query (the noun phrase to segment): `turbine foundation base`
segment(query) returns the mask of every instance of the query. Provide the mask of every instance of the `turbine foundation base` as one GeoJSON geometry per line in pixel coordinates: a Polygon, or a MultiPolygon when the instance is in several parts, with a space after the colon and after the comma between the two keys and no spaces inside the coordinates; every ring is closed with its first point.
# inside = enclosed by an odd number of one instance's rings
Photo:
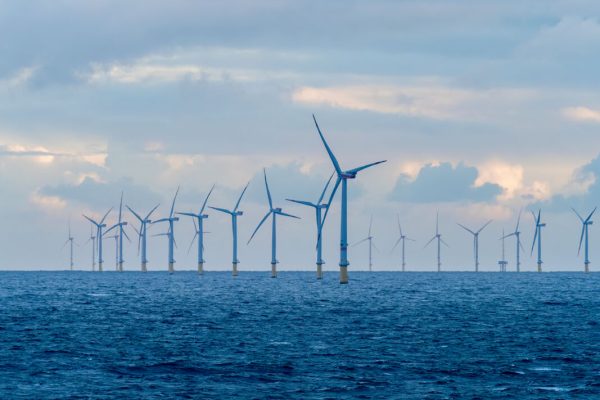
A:
{"type": "Polygon", "coordinates": [[[147,272],[147,264],[146,262],[142,262],[141,267],[141,271],[143,272],[147,272]]]}
{"type": "Polygon", "coordinates": [[[202,275],[204,271],[203,270],[203,263],[201,262],[199,263],[198,264],[198,274],[202,275]]]}
{"type": "Polygon", "coordinates": [[[323,265],[318,263],[317,266],[317,279],[319,280],[323,278],[322,266],[323,265]]]}
{"type": "Polygon", "coordinates": [[[402,266],[402,272],[405,272],[405,268],[406,264],[403,263],[402,266]]]}
{"type": "Polygon", "coordinates": [[[271,278],[276,278],[277,276],[277,274],[276,263],[272,263],[271,266],[271,278]]]}
{"type": "Polygon", "coordinates": [[[98,265],[98,272],[103,272],[103,264],[101,261],[98,265]]]}
{"type": "Polygon", "coordinates": [[[589,273],[589,263],[585,263],[585,273],[589,273]]]}
{"type": "Polygon", "coordinates": [[[174,264],[173,262],[169,262],[168,268],[168,272],[171,274],[174,273],[174,264]]]}
{"type": "Polygon", "coordinates": [[[542,265],[543,264],[539,263],[537,265],[537,272],[540,273],[542,272],[542,265]]]}
{"type": "Polygon", "coordinates": [[[345,266],[340,266],[340,284],[348,284],[348,274],[347,267],[345,266]]]}
{"type": "Polygon", "coordinates": [[[238,274],[237,263],[233,263],[232,266],[232,276],[234,277],[238,276],[238,274]]]}
{"type": "Polygon", "coordinates": [[[121,262],[119,262],[118,268],[119,272],[123,272],[123,263],[121,262]]]}

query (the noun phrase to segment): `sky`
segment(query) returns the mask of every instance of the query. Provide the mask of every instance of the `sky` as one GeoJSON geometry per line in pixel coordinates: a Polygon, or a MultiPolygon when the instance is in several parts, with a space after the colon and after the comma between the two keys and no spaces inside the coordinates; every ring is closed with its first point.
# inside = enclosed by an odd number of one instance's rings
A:
{"type": "MultiPolygon", "coordinates": [[[[545,271],[583,270],[578,248],[581,225],[571,206],[587,216],[600,200],[600,80],[600,3],[591,0],[375,1],[127,1],[24,0],[0,3],[0,185],[2,189],[0,270],[64,269],[68,267],[67,232],[69,220],[76,240],[75,267],[91,269],[90,225],[81,214],[98,217],[117,205],[122,190],[125,203],[143,214],[160,202],[155,218],[166,216],[177,187],[181,186],[176,211],[197,211],[211,185],[216,184],[209,205],[232,208],[245,183],[250,182],[239,222],[241,270],[270,270],[270,225],[264,225],[250,244],[245,244],[268,208],[261,169],[266,168],[275,204],[302,219],[278,219],[279,270],[314,270],[316,231],[313,211],[284,201],[291,197],[315,202],[333,169],[312,121],[313,112],[344,169],[384,159],[388,162],[362,172],[349,186],[349,241],[353,243],[367,236],[371,216],[375,241],[374,270],[398,270],[400,261],[399,249],[391,250],[398,237],[398,218],[405,233],[416,241],[407,243],[408,270],[435,270],[435,247],[423,247],[434,234],[436,211],[447,247],[442,249],[442,270],[473,270],[472,238],[458,223],[474,229],[494,220],[480,235],[480,270],[498,271],[502,232],[512,232],[522,209],[523,270],[535,270],[535,257],[530,257],[534,227],[531,211],[542,210],[545,271]]],[[[228,216],[209,212],[205,242],[206,270],[230,270],[231,234],[228,216]]],[[[339,197],[335,198],[324,231],[325,270],[336,270],[339,257],[339,197]]],[[[195,252],[186,253],[195,229],[190,219],[176,223],[176,269],[193,269],[195,252]]],[[[149,270],[166,270],[167,244],[163,237],[149,238],[149,270]]],[[[136,234],[129,228],[132,243],[125,243],[125,270],[139,270],[136,234]]],[[[365,270],[368,266],[366,245],[350,247],[350,270],[365,270]]],[[[600,264],[600,235],[590,226],[591,269],[600,264]]],[[[514,270],[514,239],[506,240],[507,269],[514,270]]],[[[105,242],[106,269],[113,268],[114,242],[105,242]]],[[[154,225],[150,233],[164,233],[165,226],[154,225]]],[[[124,217],[135,226],[131,213],[124,217]]],[[[117,218],[113,209],[108,224],[117,218]]]]}

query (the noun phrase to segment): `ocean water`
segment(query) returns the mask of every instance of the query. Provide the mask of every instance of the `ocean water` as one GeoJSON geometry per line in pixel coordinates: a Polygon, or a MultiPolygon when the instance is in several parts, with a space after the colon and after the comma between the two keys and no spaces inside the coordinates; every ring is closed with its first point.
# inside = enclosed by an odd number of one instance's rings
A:
{"type": "Polygon", "coordinates": [[[329,398],[422,399],[568,399],[600,399],[600,274],[566,273],[351,273],[349,286],[339,286],[337,273],[328,273],[322,282],[315,281],[313,273],[284,272],[275,280],[266,272],[243,272],[234,280],[229,273],[208,273],[201,277],[192,272],[166,273],[0,272],[0,399],[88,398],[236,398],[325,399],[329,398]]]}

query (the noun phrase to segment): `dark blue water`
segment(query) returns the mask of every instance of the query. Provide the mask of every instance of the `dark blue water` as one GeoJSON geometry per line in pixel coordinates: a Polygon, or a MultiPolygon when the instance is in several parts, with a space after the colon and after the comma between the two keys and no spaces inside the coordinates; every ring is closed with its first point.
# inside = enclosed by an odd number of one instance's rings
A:
{"type": "Polygon", "coordinates": [[[201,278],[194,273],[108,273],[58,272],[0,273],[0,398],[157,398],[164,397],[211,398],[375,398],[426,399],[514,398],[525,399],[600,398],[600,274],[389,273],[351,273],[351,285],[339,286],[336,273],[329,273],[323,282],[314,281],[314,273],[281,273],[279,279],[270,279],[268,273],[243,273],[235,280],[227,273],[208,273],[201,278]]]}

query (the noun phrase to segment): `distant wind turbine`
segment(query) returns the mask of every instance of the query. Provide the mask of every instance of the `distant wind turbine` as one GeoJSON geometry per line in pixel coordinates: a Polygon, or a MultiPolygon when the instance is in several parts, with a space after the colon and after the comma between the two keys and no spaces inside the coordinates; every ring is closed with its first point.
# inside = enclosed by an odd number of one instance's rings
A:
{"type": "Polygon", "coordinates": [[[276,279],[277,275],[277,271],[276,266],[278,262],[276,255],[277,234],[276,233],[276,219],[277,215],[299,219],[299,217],[283,212],[281,207],[274,208],[269,188],[265,169],[263,169],[266,192],[268,200],[269,206],[269,210],[267,213],[259,223],[255,230],[248,241],[248,245],[264,222],[271,216],[272,218],[272,229],[271,252],[271,277],[276,279]]]}
{"type": "Polygon", "coordinates": [[[426,243],[424,247],[426,247],[432,242],[437,239],[437,271],[440,272],[441,270],[441,244],[443,244],[448,247],[449,247],[445,241],[440,237],[442,236],[439,232],[439,211],[436,215],[436,234],[426,243]]]}
{"type": "Polygon", "coordinates": [[[243,211],[238,211],[239,206],[243,196],[247,189],[249,184],[249,182],[244,188],[233,210],[229,210],[222,208],[220,208],[209,206],[209,208],[231,215],[232,227],[232,235],[233,239],[232,244],[232,276],[238,276],[238,271],[237,267],[239,263],[238,256],[238,249],[237,244],[238,240],[237,223],[237,218],[242,215],[243,215],[243,211]]]}
{"type": "Polygon", "coordinates": [[[65,242],[62,247],[64,248],[67,244],[69,244],[70,254],[70,270],[72,271],[74,266],[73,257],[73,249],[74,239],[71,232],[71,224],[69,219],[68,228],[68,238],[65,242]]]}
{"type": "Polygon", "coordinates": [[[330,196],[323,220],[323,225],[326,218],[332,201],[341,182],[342,185],[341,206],[341,219],[340,260],[339,264],[340,268],[340,284],[348,284],[348,277],[347,268],[349,264],[347,252],[348,244],[348,222],[347,209],[348,205],[347,192],[347,183],[348,179],[355,179],[358,173],[363,170],[386,161],[386,160],[379,161],[361,166],[350,170],[342,170],[339,163],[325,139],[321,131],[314,115],[313,118],[320,137],[326,150],[337,173],[337,179],[330,196]]]}
{"type": "Polygon", "coordinates": [[[119,271],[119,238],[118,234],[116,234],[109,236],[105,236],[106,239],[115,239],[115,269],[118,273],[119,271]]]}
{"type": "Polygon", "coordinates": [[[409,238],[405,235],[403,233],[400,222],[399,215],[397,215],[397,220],[399,232],[399,237],[392,249],[392,252],[399,245],[397,244],[401,244],[402,264],[402,272],[405,272],[406,263],[405,254],[405,244],[406,240],[413,241],[415,240],[410,238],[409,238]]]}
{"type": "Polygon", "coordinates": [[[534,219],[535,227],[535,232],[533,241],[532,246],[531,253],[532,255],[537,240],[537,271],[542,273],[542,228],[546,226],[546,224],[541,222],[541,208],[538,212],[537,218],[532,210],[531,212],[534,219]]]}
{"type": "Polygon", "coordinates": [[[104,222],[106,218],[112,210],[112,208],[107,211],[107,212],[99,222],[97,222],[89,217],[85,215],[82,216],[85,218],[97,227],[98,254],[98,268],[99,272],[103,272],[103,230],[106,226],[104,222]]]}
{"type": "Polygon", "coordinates": [[[499,239],[502,240],[502,258],[499,262],[498,260],[498,264],[500,267],[500,272],[506,272],[506,268],[508,263],[506,260],[505,255],[505,240],[506,236],[503,228],[502,237],[499,239]]]}
{"type": "Polygon", "coordinates": [[[369,259],[369,272],[372,272],[372,250],[374,246],[377,251],[377,248],[373,242],[374,237],[372,235],[372,224],[373,220],[371,215],[371,217],[369,227],[368,236],[365,238],[355,243],[353,246],[355,246],[364,242],[367,241],[369,242],[369,249],[368,253],[369,259]]]}
{"type": "Polygon", "coordinates": [[[492,221],[490,220],[479,229],[480,230],[474,231],[459,223],[457,224],[465,230],[473,235],[474,260],[475,262],[475,272],[479,272],[479,235],[482,230],[489,225],[492,221]]]}
{"type": "Polygon", "coordinates": [[[97,242],[96,241],[96,237],[94,233],[94,225],[90,226],[91,230],[89,239],[87,240],[85,244],[92,242],[92,269],[93,273],[95,271],[96,261],[96,256],[95,254],[97,242]]]}
{"type": "Polygon", "coordinates": [[[118,222],[108,229],[104,234],[107,234],[114,229],[118,229],[118,263],[118,271],[123,272],[123,261],[124,263],[123,254],[123,237],[128,235],[124,232],[124,228],[128,223],[122,220],[123,196],[123,191],[121,195],[118,218],[118,222]]]}
{"type": "Polygon", "coordinates": [[[195,230],[195,234],[190,245],[190,249],[196,239],[198,239],[198,248],[197,252],[198,256],[197,262],[198,272],[199,274],[203,274],[203,266],[205,262],[203,255],[204,245],[204,241],[203,220],[209,217],[207,214],[204,214],[204,210],[206,206],[208,200],[211,194],[214,189],[215,185],[213,185],[207,195],[197,215],[191,212],[181,212],[177,214],[193,218],[195,230]]]}
{"type": "Polygon", "coordinates": [[[141,268],[142,272],[147,272],[147,265],[148,261],[147,256],[147,232],[148,224],[151,224],[152,222],[150,218],[153,213],[160,205],[157,205],[143,218],[137,213],[129,206],[126,206],[129,210],[140,222],[140,226],[139,230],[135,229],[138,236],[138,253],[141,247],[141,268]]]}
{"type": "Polygon", "coordinates": [[[580,254],[581,250],[582,243],[585,239],[584,254],[585,258],[584,263],[584,267],[585,273],[589,273],[589,263],[590,265],[589,256],[589,225],[593,225],[593,221],[591,219],[596,210],[595,207],[585,220],[581,216],[573,207],[572,210],[577,216],[580,220],[582,224],[582,230],[579,243],[578,255],[580,254]]]}
{"type": "Polygon", "coordinates": [[[164,222],[169,222],[169,231],[164,235],[168,237],[168,269],[169,273],[174,273],[174,265],[175,261],[174,256],[174,247],[175,243],[174,230],[174,223],[180,219],[178,217],[174,217],[174,210],[175,204],[179,190],[179,187],[178,187],[173,199],[172,204],[168,218],[163,218],[152,222],[152,224],[164,222]]]}
{"type": "Polygon", "coordinates": [[[299,204],[307,206],[314,208],[316,213],[317,233],[317,247],[316,245],[317,255],[316,261],[317,269],[317,279],[322,279],[322,266],[325,262],[322,258],[322,236],[320,233],[322,230],[322,210],[327,208],[329,206],[325,203],[322,203],[322,201],[333,176],[332,174],[326,184],[317,202],[313,203],[306,201],[297,200],[291,199],[286,199],[286,200],[299,204]]]}
{"type": "Polygon", "coordinates": [[[519,227],[521,215],[521,211],[520,209],[519,213],[516,226],[515,231],[507,235],[504,235],[502,239],[507,238],[511,236],[515,236],[516,240],[516,272],[520,272],[520,250],[526,251],[525,250],[521,242],[520,237],[521,232],[519,231],[519,227]]]}

